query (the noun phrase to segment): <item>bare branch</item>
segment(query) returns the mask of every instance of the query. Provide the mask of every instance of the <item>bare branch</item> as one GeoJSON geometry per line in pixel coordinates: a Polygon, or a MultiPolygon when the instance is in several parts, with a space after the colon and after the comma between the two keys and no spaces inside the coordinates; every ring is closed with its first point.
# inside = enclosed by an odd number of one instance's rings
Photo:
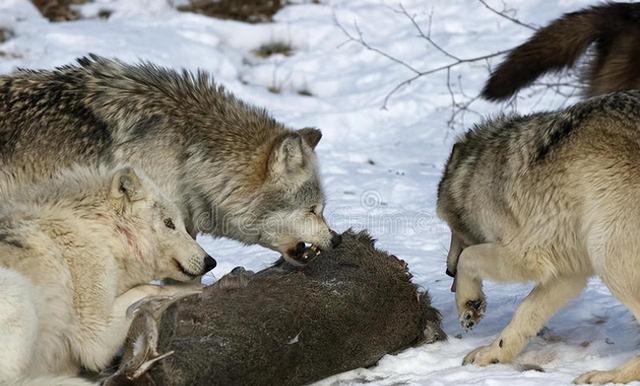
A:
{"type": "Polygon", "coordinates": [[[391,96],[401,89],[410,84],[414,81],[424,75],[420,74],[422,73],[418,73],[418,74],[399,83],[386,95],[384,99],[383,104],[381,108],[386,110],[387,108],[388,102],[391,96]]]}
{"type": "Polygon", "coordinates": [[[428,33],[425,34],[422,29],[416,21],[414,16],[410,15],[402,4],[400,2],[399,6],[402,14],[406,16],[412,23],[415,28],[418,32],[420,37],[424,39],[431,45],[446,56],[452,59],[456,60],[460,60],[459,58],[453,55],[444,49],[434,41],[431,37],[432,14],[431,12],[429,16],[428,33]]]}
{"type": "Polygon", "coordinates": [[[467,100],[460,102],[458,101],[451,82],[451,70],[448,68],[446,75],[446,85],[451,98],[451,113],[447,123],[447,127],[455,127],[458,122],[458,117],[461,117],[461,120],[464,121],[464,116],[468,111],[482,118],[482,114],[474,110],[470,109],[471,104],[481,97],[479,93],[471,98],[465,94],[462,84],[460,75],[458,77],[458,85],[459,93],[467,100]]]}
{"type": "Polygon", "coordinates": [[[470,58],[458,59],[453,62],[448,64],[423,71],[419,71],[413,77],[409,78],[395,86],[385,97],[382,108],[386,109],[389,99],[397,92],[417,79],[424,76],[444,71],[448,71],[457,66],[464,64],[472,63],[489,59],[494,57],[503,55],[511,51],[510,49],[500,51],[485,55],[470,58]]]}
{"type": "Polygon", "coordinates": [[[393,95],[419,78],[429,75],[445,71],[449,72],[453,68],[462,65],[487,60],[494,57],[503,55],[511,50],[504,50],[489,54],[468,58],[461,58],[449,52],[435,42],[430,35],[430,26],[428,33],[425,33],[416,20],[406,9],[401,3],[400,9],[394,11],[405,15],[411,22],[418,32],[419,36],[444,55],[452,59],[452,62],[438,67],[424,70],[419,70],[408,63],[385,52],[373,46],[366,41],[361,30],[356,22],[354,22],[355,35],[348,30],[339,22],[334,12],[333,16],[335,24],[350,41],[357,43],[366,49],[375,52],[384,57],[410,70],[414,75],[397,84],[388,92],[383,101],[382,109],[386,109],[390,100],[393,95]]]}
{"type": "Polygon", "coordinates": [[[483,6],[492,12],[514,23],[534,31],[538,31],[538,28],[532,25],[523,22],[516,18],[512,16],[508,15],[508,14],[505,6],[501,12],[487,4],[486,0],[478,0],[483,6]]]}
{"type": "Polygon", "coordinates": [[[394,57],[383,51],[370,45],[367,41],[365,41],[362,33],[356,21],[354,21],[354,27],[358,36],[357,37],[353,35],[337,20],[337,17],[334,12],[333,18],[335,25],[348,37],[348,41],[352,41],[357,43],[361,45],[368,50],[375,52],[386,58],[403,66],[413,72],[419,75],[420,71],[416,69],[407,63],[399,59],[394,57]]]}
{"type": "MultiPolygon", "coordinates": [[[[484,63],[489,74],[491,70],[491,59],[509,53],[511,49],[503,50],[473,57],[463,58],[451,52],[434,40],[431,35],[432,17],[430,13],[427,27],[423,28],[416,19],[403,5],[399,3],[399,8],[390,10],[406,17],[415,29],[419,37],[441,54],[451,60],[447,64],[431,68],[420,69],[407,62],[371,45],[365,38],[361,30],[355,21],[352,33],[340,23],[334,13],[334,22],[347,38],[346,42],[354,42],[369,50],[374,52],[404,67],[412,72],[411,76],[398,83],[385,95],[381,108],[386,109],[392,97],[398,92],[420,78],[445,72],[444,81],[451,99],[450,108],[451,113],[447,122],[448,127],[455,128],[459,125],[464,123],[464,117],[467,112],[481,117],[482,115],[470,107],[482,97],[479,92],[470,94],[466,93],[463,86],[462,77],[458,75],[457,83],[452,82],[453,70],[460,66],[476,63],[484,63]]],[[[546,82],[534,82],[534,95],[544,95],[549,91],[564,97],[566,101],[580,91],[581,87],[580,81],[574,77],[568,81],[546,82]]],[[[518,25],[534,30],[537,28],[523,22],[510,15],[505,5],[502,11],[497,10],[488,5],[485,0],[477,0],[494,13],[518,25]]],[[[504,105],[516,109],[517,98],[513,97],[504,105]]]]}

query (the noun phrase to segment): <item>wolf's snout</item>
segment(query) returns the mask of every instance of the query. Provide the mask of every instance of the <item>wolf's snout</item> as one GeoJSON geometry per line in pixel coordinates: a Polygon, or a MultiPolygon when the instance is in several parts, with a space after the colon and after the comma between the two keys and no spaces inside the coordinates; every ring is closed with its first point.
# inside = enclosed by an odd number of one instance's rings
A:
{"type": "Polygon", "coordinates": [[[331,231],[331,244],[332,248],[336,248],[337,247],[341,244],[342,240],[342,236],[336,232],[332,230],[331,231]]]}
{"type": "Polygon", "coordinates": [[[211,257],[210,255],[206,255],[204,259],[204,263],[203,272],[204,273],[208,272],[215,268],[217,264],[216,260],[211,257]]]}

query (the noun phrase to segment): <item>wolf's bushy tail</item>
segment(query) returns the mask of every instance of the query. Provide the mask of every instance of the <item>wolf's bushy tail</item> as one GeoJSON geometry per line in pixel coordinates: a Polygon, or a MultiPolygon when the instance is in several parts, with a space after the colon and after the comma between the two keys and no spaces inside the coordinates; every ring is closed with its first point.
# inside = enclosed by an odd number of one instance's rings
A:
{"type": "Polygon", "coordinates": [[[54,376],[48,377],[42,376],[44,377],[26,378],[9,382],[0,381],[0,386],[97,386],[100,384],[82,378],[76,377],[54,376]]]}
{"type": "Polygon", "coordinates": [[[591,44],[595,43],[595,51],[583,76],[587,86],[586,94],[590,96],[638,87],[633,84],[640,84],[640,29],[640,3],[608,3],[565,14],[537,32],[526,42],[515,48],[491,75],[482,92],[483,97],[490,100],[503,100],[509,98],[520,89],[529,85],[541,75],[573,66],[591,44]]]}

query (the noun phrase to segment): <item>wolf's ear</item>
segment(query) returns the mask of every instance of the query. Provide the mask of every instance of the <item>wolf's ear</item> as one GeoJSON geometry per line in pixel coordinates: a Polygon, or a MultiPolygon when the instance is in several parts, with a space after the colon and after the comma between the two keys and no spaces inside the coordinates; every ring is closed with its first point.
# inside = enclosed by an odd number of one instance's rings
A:
{"type": "Polygon", "coordinates": [[[284,175],[297,172],[303,168],[304,168],[305,162],[302,144],[302,137],[299,135],[287,135],[275,145],[272,151],[269,162],[270,172],[276,175],[284,175]]]}
{"type": "Polygon", "coordinates": [[[313,150],[319,142],[322,137],[322,134],[320,130],[316,128],[312,128],[304,128],[297,131],[303,139],[313,150]]]}
{"type": "Polygon", "coordinates": [[[125,167],[116,171],[113,176],[111,187],[111,196],[119,199],[123,198],[131,202],[140,200],[145,198],[146,194],[142,183],[139,176],[136,173],[132,167],[125,167]]]}
{"type": "Polygon", "coordinates": [[[450,154],[449,159],[447,162],[447,168],[455,168],[458,164],[462,156],[463,147],[463,143],[458,142],[453,145],[452,150],[450,154]]]}

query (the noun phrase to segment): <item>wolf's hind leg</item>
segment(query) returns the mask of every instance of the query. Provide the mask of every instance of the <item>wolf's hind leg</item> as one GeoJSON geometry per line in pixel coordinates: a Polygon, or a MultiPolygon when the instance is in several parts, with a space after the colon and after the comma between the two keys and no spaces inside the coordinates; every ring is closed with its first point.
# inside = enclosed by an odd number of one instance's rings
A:
{"type": "Polygon", "coordinates": [[[456,276],[456,304],[462,326],[469,329],[474,327],[480,320],[484,314],[486,306],[484,293],[482,291],[482,280],[486,279],[503,282],[517,282],[533,280],[537,280],[536,273],[525,271],[523,261],[514,255],[511,251],[500,245],[493,243],[484,243],[470,246],[463,250],[458,260],[456,276]]]}
{"type": "MultiPolygon", "coordinates": [[[[627,383],[640,380],[640,355],[635,356],[617,368],[607,371],[591,371],[581,375],[573,381],[577,384],[595,384],[618,383],[627,383]]],[[[634,299],[630,298],[627,293],[621,293],[621,286],[624,283],[610,283],[604,279],[607,284],[616,297],[632,311],[637,321],[640,321],[640,294],[636,294],[634,299]]]]}
{"type": "Polygon", "coordinates": [[[573,382],[575,384],[598,384],[617,383],[621,384],[628,383],[633,381],[640,380],[640,355],[636,355],[636,356],[617,368],[607,371],[590,371],[576,378],[573,382]]]}
{"type": "MultiPolygon", "coordinates": [[[[640,274],[637,270],[639,256],[635,252],[640,250],[640,245],[634,245],[636,242],[635,238],[622,236],[617,241],[611,240],[606,244],[607,248],[601,248],[600,251],[606,251],[608,255],[602,264],[594,264],[597,272],[613,294],[633,313],[637,321],[640,321],[640,274]]],[[[607,371],[590,371],[576,378],[573,383],[584,384],[627,383],[640,380],[640,355],[637,355],[625,363],[614,369],[607,371]]]]}
{"type": "Polygon", "coordinates": [[[520,305],[509,324],[490,345],[478,348],[467,355],[464,359],[463,364],[476,364],[482,366],[494,363],[507,363],[512,361],[522,350],[526,345],[531,337],[535,336],[548,320],[556,311],[581,292],[586,283],[586,276],[565,276],[554,278],[538,285],[532,291],[520,305]]]}
{"type": "Polygon", "coordinates": [[[14,380],[27,373],[33,357],[38,333],[38,322],[32,285],[28,279],[14,271],[6,269],[0,267],[0,341],[2,345],[0,352],[0,385],[7,381],[14,380]]]}

